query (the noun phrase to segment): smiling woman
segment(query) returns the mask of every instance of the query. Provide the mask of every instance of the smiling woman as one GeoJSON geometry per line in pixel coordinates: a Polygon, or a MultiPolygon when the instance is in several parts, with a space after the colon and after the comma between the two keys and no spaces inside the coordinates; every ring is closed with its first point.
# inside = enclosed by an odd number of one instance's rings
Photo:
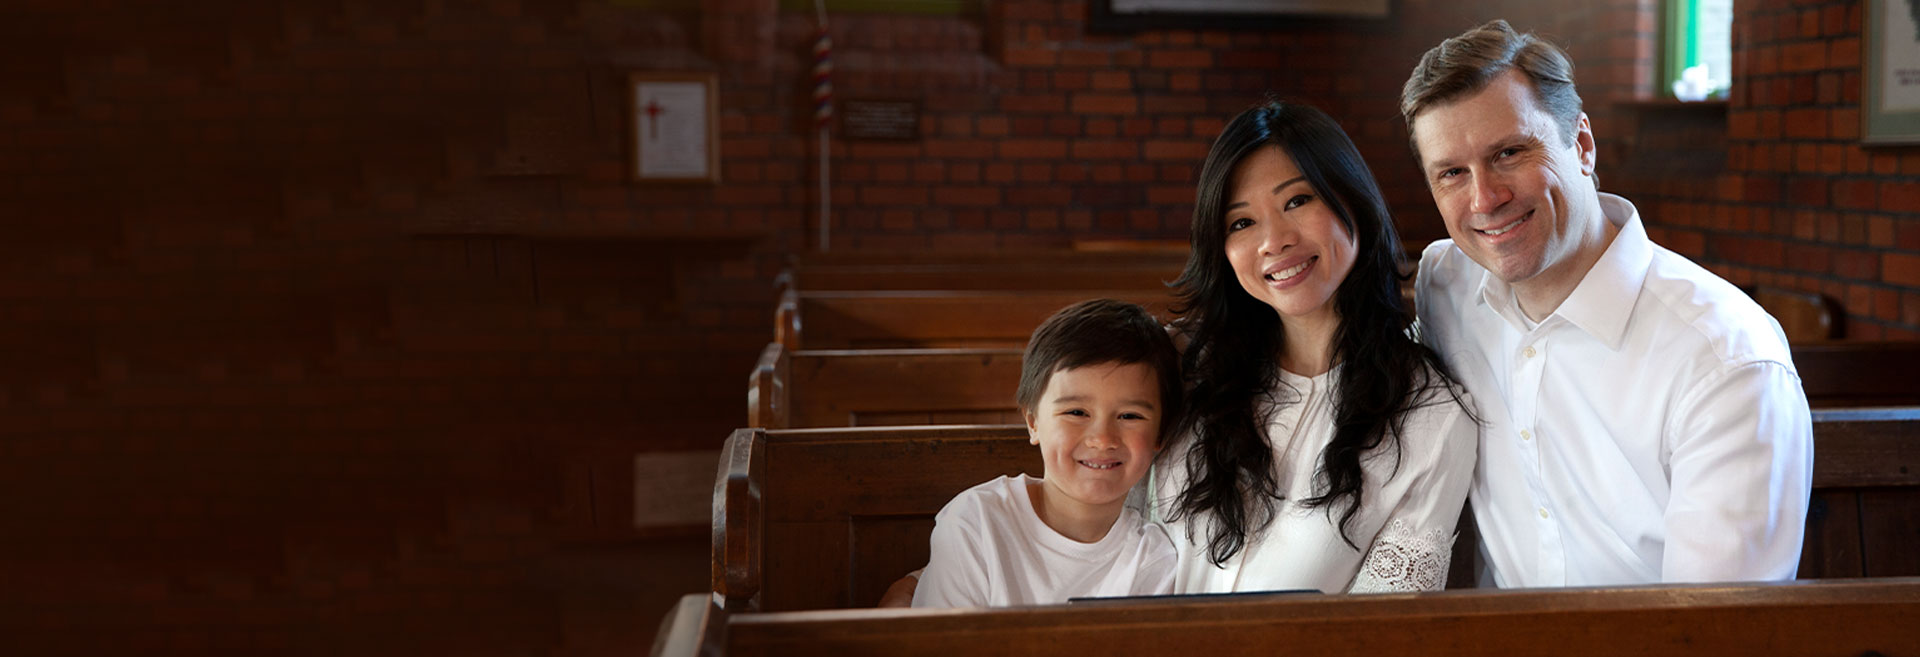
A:
{"type": "Polygon", "coordinates": [[[1179,438],[1153,476],[1151,516],[1168,527],[1181,554],[1174,586],[1179,593],[1305,589],[1331,592],[1438,589],[1444,581],[1452,536],[1474,463],[1477,426],[1468,403],[1434,353],[1409,338],[1397,282],[1403,253],[1377,185],[1350,139],[1329,116],[1303,104],[1273,103],[1248,110],[1230,121],[1213,145],[1201,172],[1188,263],[1176,285],[1183,302],[1177,326],[1190,341],[1184,359],[1191,408],[1179,438]]]}

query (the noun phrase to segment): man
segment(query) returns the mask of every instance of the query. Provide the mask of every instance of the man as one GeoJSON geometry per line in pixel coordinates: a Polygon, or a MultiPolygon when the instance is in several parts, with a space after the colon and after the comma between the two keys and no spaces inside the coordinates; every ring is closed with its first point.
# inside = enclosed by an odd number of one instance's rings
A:
{"type": "Polygon", "coordinates": [[[1447,40],[1426,54],[1404,87],[1402,105],[1416,154],[1451,239],[1436,241],[1423,253],[1417,287],[1420,331],[1472,394],[1484,422],[1471,500],[1490,582],[1502,587],[1578,586],[1670,582],[1792,579],[1803,540],[1813,455],[1809,409],[1780,326],[1735,286],[1649,240],[1636,208],[1627,199],[1596,191],[1594,134],[1572,81],[1571,63],[1559,49],[1496,20],[1447,40]]]}

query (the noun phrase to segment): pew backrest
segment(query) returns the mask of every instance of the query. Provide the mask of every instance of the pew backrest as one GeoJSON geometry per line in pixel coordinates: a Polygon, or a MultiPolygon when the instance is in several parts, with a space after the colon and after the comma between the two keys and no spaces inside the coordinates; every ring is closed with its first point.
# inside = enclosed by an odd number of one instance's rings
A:
{"type": "Polygon", "coordinates": [[[1097,298],[1112,298],[1141,304],[1164,321],[1172,316],[1168,311],[1174,300],[1164,290],[1116,289],[1085,290],[965,291],[943,290],[837,291],[826,292],[796,291],[783,295],[776,312],[776,337],[788,350],[825,349],[958,347],[1021,347],[1039,324],[1060,309],[1077,302],[1097,298]]]}
{"type": "Polygon", "coordinates": [[[1893,655],[1920,653],[1920,635],[1912,624],[1920,615],[1920,578],[1683,586],[1510,590],[1484,589],[1389,595],[1326,596],[1317,594],[1079,604],[980,610],[893,609],[731,614],[703,596],[688,596],[665,623],[689,634],[717,639],[668,642],[690,651],[654,654],[658,657],[705,655],[759,656],[932,655],[1058,655],[1064,646],[1099,646],[1101,655],[1329,654],[1451,656],[1510,654],[1744,656],[1893,655]]]}
{"type": "MultiPolygon", "coordinates": [[[[1019,472],[1041,475],[1038,450],[1029,445],[1023,425],[999,426],[737,431],[730,437],[715,501],[716,588],[733,608],[773,611],[872,606],[890,582],[925,563],[933,515],[955,494],[994,477],[1019,472]]],[[[1803,578],[1920,575],[1920,556],[1913,548],[1920,525],[1920,408],[1823,410],[1816,415],[1814,491],[1799,576],[1803,578]]]]}
{"type": "Polygon", "coordinates": [[[1042,474],[1039,451],[1029,444],[1024,425],[996,426],[809,429],[778,431],[743,429],[733,432],[724,449],[714,503],[714,588],[730,609],[785,610],[873,606],[889,583],[926,563],[933,516],[956,494],[1003,474],[1042,474]]]}
{"type": "Polygon", "coordinates": [[[1817,408],[1875,406],[1920,406],[1920,341],[1833,341],[1790,344],[1792,357],[1811,406],[1817,408]]]}
{"type": "Polygon", "coordinates": [[[833,350],[788,351],[776,342],[764,349],[748,383],[748,426],[775,429],[817,427],[973,424],[1001,424],[1021,421],[1014,399],[1022,360],[1021,348],[833,350]]]}

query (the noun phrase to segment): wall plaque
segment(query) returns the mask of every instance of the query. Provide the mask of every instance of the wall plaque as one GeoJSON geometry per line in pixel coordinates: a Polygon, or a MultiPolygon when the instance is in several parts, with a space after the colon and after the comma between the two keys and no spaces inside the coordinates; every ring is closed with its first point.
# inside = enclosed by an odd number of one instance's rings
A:
{"type": "Polygon", "coordinates": [[[838,112],[842,138],[855,140],[914,140],[919,138],[920,104],[914,100],[846,99],[839,102],[838,112]]]}

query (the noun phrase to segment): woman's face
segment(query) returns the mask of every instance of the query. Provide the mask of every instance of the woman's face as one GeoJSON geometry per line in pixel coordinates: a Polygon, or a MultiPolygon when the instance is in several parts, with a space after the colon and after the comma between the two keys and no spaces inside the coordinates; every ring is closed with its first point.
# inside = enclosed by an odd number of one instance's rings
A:
{"type": "Polygon", "coordinates": [[[1325,198],[1307,182],[1290,156],[1278,147],[1259,147],[1238,164],[1232,173],[1224,216],[1226,254],[1243,289],[1278,312],[1284,323],[1338,321],[1333,298],[1355,261],[1355,242],[1325,198]]]}

